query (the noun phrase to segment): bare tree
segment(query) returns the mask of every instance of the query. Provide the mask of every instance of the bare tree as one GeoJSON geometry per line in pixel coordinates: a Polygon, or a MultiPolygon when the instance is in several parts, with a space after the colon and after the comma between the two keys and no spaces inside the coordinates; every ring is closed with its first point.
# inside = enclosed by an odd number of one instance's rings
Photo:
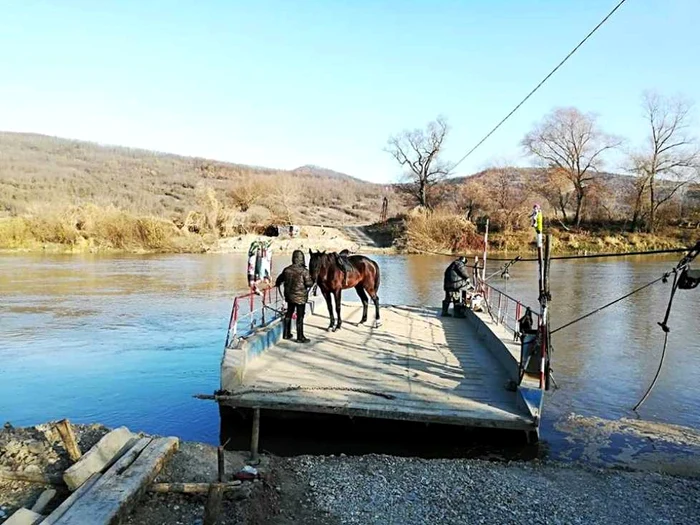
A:
{"type": "Polygon", "coordinates": [[[528,180],[528,188],[531,193],[539,195],[545,199],[550,205],[554,211],[555,218],[558,218],[559,212],[564,222],[568,221],[567,211],[571,203],[573,192],[573,187],[568,177],[564,175],[558,167],[544,169],[528,180]]]}
{"type": "Polygon", "coordinates": [[[604,133],[598,128],[594,114],[584,114],[575,108],[556,108],[525,136],[521,143],[527,153],[535,157],[547,167],[556,168],[571,182],[574,188],[575,206],[574,222],[579,227],[582,216],[582,210],[587,191],[587,184],[593,180],[602,164],[602,156],[606,151],[619,146],[622,142],[620,139],[604,133]]]}
{"type": "Polygon", "coordinates": [[[655,230],[659,208],[670,200],[684,186],[697,177],[700,164],[700,152],[696,141],[690,134],[692,104],[685,100],[664,98],[653,92],[646,92],[643,97],[644,116],[651,129],[645,145],[636,152],[630,155],[631,168],[638,178],[635,188],[636,193],[633,223],[635,228],[641,214],[643,197],[648,197],[648,215],[647,228],[650,232],[655,230]]]}
{"type": "Polygon", "coordinates": [[[523,211],[523,207],[530,196],[529,188],[518,182],[518,169],[503,163],[499,163],[493,167],[487,169],[485,175],[486,187],[497,219],[506,231],[510,231],[523,211]]]}
{"type": "Polygon", "coordinates": [[[405,184],[399,187],[406,192],[422,207],[431,208],[430,189],[450,174],[451,166],[439,157],[444,141],[449,129],[444,118],[439,117],[434,121],[429,123],[425,130],[417,129],[404,131],[398,135],[390,137],[385,150],[393,156],[404,169],[405,184]]]}
{"type": "Polygon", "coordinates": [[[458,185],[454,194],[455,203],[458,213],[463,214],[466,219],[471,222],[475,222],[478,213],[484,210],[488,200],[487,195],[487,191],[482,182],[472,177],[468,177],[466,180],[458,185]]]}

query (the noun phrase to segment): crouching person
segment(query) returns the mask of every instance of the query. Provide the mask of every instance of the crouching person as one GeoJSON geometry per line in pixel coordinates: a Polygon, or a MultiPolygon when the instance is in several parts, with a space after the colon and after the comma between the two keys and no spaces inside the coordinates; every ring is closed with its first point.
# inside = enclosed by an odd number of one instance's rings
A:
{"type": "Polygon", "coordinates": [[[297,336],[296,341],[300,343],[306,343],[310,341],[304,335],[304,320],[306,305],[308,298],[308,293],[313,284],[310,274],[305,265],[305,260],[303,252],[299,250],[295,250],[292,255],[292,264],[284,269],[281,274],[277,277],[275,285],[277,288],[284,284],[284,297],[287,303],[287,307],[283,321],[283,339],[292,339],[292,319],[295,312],[296,314],[297,336]]]}
{"type": "Polygon", "coordinates": [[[466,257],[460,257],[449,265],[444,274],[444,285],[445,297],[442,304],[442,317],[451,317],[448,311],[450,303],[454,303],[455,317],[465,317],[462,293],[467,290],[470,285],[468,270],[466,264],[467,260],[466,257]]]}

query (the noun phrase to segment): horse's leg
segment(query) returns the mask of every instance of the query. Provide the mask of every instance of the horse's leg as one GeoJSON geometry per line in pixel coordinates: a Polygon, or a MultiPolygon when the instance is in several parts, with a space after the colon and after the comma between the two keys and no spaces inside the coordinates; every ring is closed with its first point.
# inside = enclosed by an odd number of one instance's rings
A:
{"type": "Polygon", "coordinates": [[[379,299],[378,295],[373,287],[369,289],[368,288],[367,292],[371,298],[374,304],[375,308],[375,320],[374,327],[378,327],[381,326],[380,314],[379,299]]]}
{"type": "Polygon", "coordinates": [[[328,331],[333,331],[335,324],[333,309],[330,292],[323,290],[322,289],[322,293],[324,297],[326,302],[329,315],[330,323],[328,327],[328,331]]]}
{"type": "Polygon", "coordinates": [[[341,310],[341,304],[342,288],[338,288],[338,289],[334,291],[334,296],[336,304],[337,322],[336,327],[335,325],[335,330],[340,330],[342,325],[341,310]]]}
{"type": "Polygon", "coordinates": [[[358,284],[355,289],[362,303],[363,310],[362,317],[360,324],[364,324],[367,320],[368,312],[368,297],[362,285],[358,284]]]}

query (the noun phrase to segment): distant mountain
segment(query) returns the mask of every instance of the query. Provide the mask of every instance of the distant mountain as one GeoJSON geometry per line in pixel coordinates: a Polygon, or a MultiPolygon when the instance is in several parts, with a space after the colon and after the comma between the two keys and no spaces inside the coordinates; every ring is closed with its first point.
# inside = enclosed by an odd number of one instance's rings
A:
{"type": "Polygon", "coordinates": [[[102,145],[94,143],[30,133],[0,132],[0,217],[37,213],[62,213],[74,206],[95,205],[102,208],[113,207],[132,213],[184,219],[190,211],[200,209],[207,197],[206,188],[214,190],[216,198],[230,213],[237,213],[238,206],[231,192],[240,184],[242,193],[258,192],[255,202],[255,220],[261,222],[282,213],[301,224],[323,224],[330,225],[365,224],[378,220],[383,190],[381,186],[328,169],[312,166],[304,166],[292,171],[267,168],[124,147],[102,145]],[[284,195],[289,200],[283,202],[278,196],[288,186],[292,189],[284,195]]]}

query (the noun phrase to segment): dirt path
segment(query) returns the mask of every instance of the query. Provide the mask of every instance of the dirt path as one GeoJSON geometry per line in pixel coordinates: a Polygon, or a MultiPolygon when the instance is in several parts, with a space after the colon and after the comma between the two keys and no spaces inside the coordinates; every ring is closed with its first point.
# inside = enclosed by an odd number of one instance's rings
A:
{"type": "Polygon", "coordinates": [[[375,241],[375,240],[368,235],[365,230],[366,227],[362,226],[348,226],[344,228],[344,232],[350,240],[362,247],[381,248],[375,241]]]}

